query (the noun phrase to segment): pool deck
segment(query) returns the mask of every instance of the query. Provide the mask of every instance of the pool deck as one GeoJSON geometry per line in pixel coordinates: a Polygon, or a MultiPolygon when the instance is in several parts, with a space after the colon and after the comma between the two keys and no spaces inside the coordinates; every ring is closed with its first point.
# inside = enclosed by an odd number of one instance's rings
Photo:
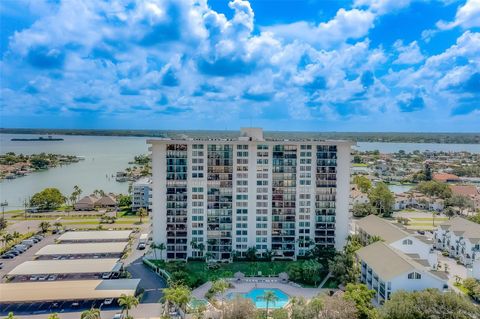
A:
{"type": "MultiPolygon", "coordinates": [[[[234,287],[229,289],[225,292],[225,295],[232,293],[246,293],[255,288],[272,289],[279,289],[291,297],[303,297],[307,299],[311,299],[321,293],[326,293],[332,289],[312,288],[304,288],[297,284],[292,282],[284,283],[275,278],[255,277],[249,277],[238,281],[233,279],[226,280],[233,284],[234,287]]],[[[205,293],[211,288],[212,282],[208,282],[192,291],[192,296],[198,299],[205,299],[205,293]]]]}

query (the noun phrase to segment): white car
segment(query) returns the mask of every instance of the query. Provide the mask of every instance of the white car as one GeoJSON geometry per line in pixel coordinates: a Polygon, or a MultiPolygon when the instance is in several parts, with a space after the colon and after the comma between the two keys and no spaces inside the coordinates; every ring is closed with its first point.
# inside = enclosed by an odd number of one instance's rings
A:
{"type": "Polygon", "coordinates": [[[113,317],[113,319],[124,319],[124,317],[123,313],[116,313],[113,317]]]}
{"type": "Polygon", "coordinates": [[[39,281],[45,281],[48,277],[48,275],[39,275],[38,278],[39,281]]]}
{"type": "Polygon", "coordinates": [[[105,305],[111,305],[113,302],[113,298],[107,298],[109,299],[105,299],[103,303],[105,305]]]}
{"type": "Polygon", "coordinates": [[[108,272],[107,273],[103,273],[102,275],[102,279],[110,279],[110,278],[112,274],[108,272]]]}

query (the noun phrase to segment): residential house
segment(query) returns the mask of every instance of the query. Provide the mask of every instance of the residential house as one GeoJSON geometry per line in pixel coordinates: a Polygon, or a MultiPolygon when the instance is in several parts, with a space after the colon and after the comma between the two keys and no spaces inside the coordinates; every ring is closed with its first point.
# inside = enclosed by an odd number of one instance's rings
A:
{"type": "Polygon", "coordinates": [[[356,189],[353,189],[350,194],[351,195],[351,199],[352,205],[361,204],[365,204],[369,202],[369,200],[368,195],[356,189]]]}
{"type": "Polygon", "coordinates": [[[376,303],[381,304],[386,300],[389,299],[391,294],[398,290],[411,291],[422,290],[428,288],[433,288],[442,291],[448,287],[448,278],[445,273],[429,269],[422,264],[385,242],[376,242],[357,251],[357,257],[361,266],[360,281],[376,292],[375,299],[376,303]]]}
{"type": "Polygon", "coordinates": [[[146,208],[144,209],[150,210],[151,198],[152,198],[151,189],[151,184],[152,182],[150,178],[142,178],[132,184],[132,193],[131,197],[132,201],[132,211],[137,211],[141,208],[146,208]]]}
{"type": "Polygon", "coordinates": [[[457,216],[441,224],[434,232],[434,244],[435,248],[449,252],[450,257],[457,258],[463,264],[467,266],[472,265],[474,261],[480,258],[480,224],[475,223],[461,217],[457,216]]]}
{"type": "Polygon", "coordinates": [[[438,182],[451,183],[457,183],[461,181],[459,177],[453,174],[441,172],[439,173],[434,173],[432,177],[433,180],[438,182]]]}
{"type": "Polygon", "coordinates": [[[364,244],[369,244],[374,237],[379,237],[383,242],[407,255],[421,264],[428,268],[436,269],[438,260],[436,252],[433,249],[433,242],[424,236],[407,230],[400,225],[374,215],[370,215],[363,218],[356,223],[356,232],[360,237],[364,244]]]}
{"type": "Polygon", "coordinates": [[[90,195],[85,196],[78,201],[74,204],[74,209],[77,210],[94,210],[95,206],[95,204],[98,200],[98,196],[97,198],[96,196],[92,194],[90,195]]]}
{"type": "Polygon", "coordinates": [[[409,208],[414,208],[426,210],[433,211],[441,212],[444,208],[444,200],[440,198],[436,197],[428,197],[422,193],[413,191],[402,193],[395,195],[395,201],[393,209],[397,211],[409,208]]]}
{"type": "Polygon", "coordinates": [[[464,196],[472,200],[474,207],[475,210],[480,208],[480,190],[474,185],[450,185],[450,189],[451,189],[453,194],[457,195],[464,196]]]}
{"type": "Polygon", "coordinates": [[[117,202],[116,198],[114,194],[107,194],[103,196],[95,202],[95,207],[109,208],[113,208],[117,206],[117,202]]]}

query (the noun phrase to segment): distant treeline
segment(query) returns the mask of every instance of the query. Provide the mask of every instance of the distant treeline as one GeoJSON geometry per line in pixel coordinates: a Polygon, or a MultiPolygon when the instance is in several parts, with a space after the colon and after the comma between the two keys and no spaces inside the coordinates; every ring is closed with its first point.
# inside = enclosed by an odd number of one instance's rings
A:
{"type": "MultiPolygon", "coordinates": [[[[417,143],[447,143],[470,144],[480,144],[480,133],[422,133],[380,132],[283,132],[265,131],[265,138],[284,139],[306,138],[321,139],[341,139],[350,140],[358,142],[394,142],[417,143]]],[[[195,130],[109,130],[87,129],[38,129],[16,128],[0,128],[0,133],[11,134],[39,134],[62,135],[114,136],[155,137],[164,137],[177,138],[181,137],[214,138],[235,138],[239,135],[238,131],[217,131],[195,130]]]]}

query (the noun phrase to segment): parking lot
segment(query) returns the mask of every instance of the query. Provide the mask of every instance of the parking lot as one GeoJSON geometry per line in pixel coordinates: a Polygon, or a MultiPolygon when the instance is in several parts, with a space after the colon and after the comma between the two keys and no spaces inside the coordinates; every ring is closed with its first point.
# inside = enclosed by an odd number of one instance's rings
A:
{"type": "MultiPolygon", "coordinates": [[[[102,318],[111,318],[116,313],[120,311],[117,301],[113,300],[111,304],[106,305],[104,300],[91,301],[81,300],[78,301],[58,302],[29,303],[20,305],[13,304],[7,305],[0,305],[0,316],[7,315],[9,311],[14,313],[17,318],[42,319],[46,318],[46,314],[55,312],[59,313],[62,319],[79,319],[81,311],[93,307],[102,309],[102,318]]],[[[142,257],[146,250],[137,250],[138,240],[138,233],[132,246],[132,251],[124,262],[125,268],[131,273],[132,277],[141,279],[139,289],[144,291],[142,300],[139,306],[131,311],[135,318],[156,318],[160,317],[160,306],[158,303],[162,296],[162,288],[166,286],[164,281],[142,263],[142,257]]],[[[45,239],[38,243],[21,255],[11,260],[3,260],[4,266],[0,273],[2,277],[18,265],[26,261],[34,260],[36,252],[46,245],[53,244],[58,236],[47,236],[45,239]]],[[[148,230],[148,225],[144,225],[144,232],[148,230]]]]}
{"type": "Polygon", "coordinates": [[[50,244],[54,244],[56,238],[58,238],[58,235],[51,235],[44,238],[44,239],[34,245],[23,253],[19,255],[12,259],[2,259],[0,260],[3,264],[3,268],[0,269],[0,273],[1,281],[4,281],[4,276],[12,270],[17,266],[26,261],[35,260],[35,253],[45,246],[50,244]]]}

